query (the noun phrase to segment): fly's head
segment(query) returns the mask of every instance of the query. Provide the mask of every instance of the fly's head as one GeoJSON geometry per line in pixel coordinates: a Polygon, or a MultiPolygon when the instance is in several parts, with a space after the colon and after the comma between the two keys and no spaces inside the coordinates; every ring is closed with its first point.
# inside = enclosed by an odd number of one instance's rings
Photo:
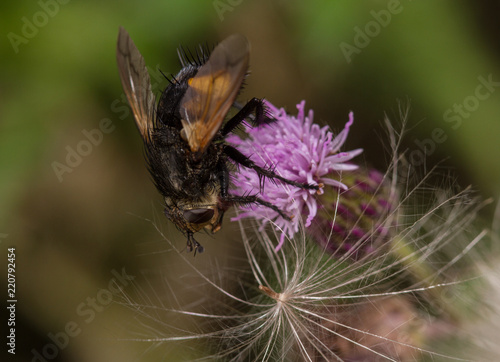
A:
{"type": "Polygon", "coordinates": [[[166,208],[165,209],[165,215],[182,231],[191,235],[205,228],[215,233],[220,229],[223,216],[225,210],[220,207],[218,190],[214,190],[214,192],[207,195],[201,200],[194,201],[192,200],[173,200],[167,197],[165,199],[166,208]]]}

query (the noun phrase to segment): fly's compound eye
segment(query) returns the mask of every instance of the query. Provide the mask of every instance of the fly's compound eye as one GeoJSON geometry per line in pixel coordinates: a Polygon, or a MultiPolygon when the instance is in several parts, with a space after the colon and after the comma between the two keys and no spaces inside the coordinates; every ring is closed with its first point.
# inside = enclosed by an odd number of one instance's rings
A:
{"type": "Polygon", "coordinates": [[[214,211],[215,210],[211,209],[199,208],[201,209],[192,209],[184,211],[183,214],[184,218],[190,223],[195,224],[202,224],[207,222],[212,219],[214,215],[214,211]]]}

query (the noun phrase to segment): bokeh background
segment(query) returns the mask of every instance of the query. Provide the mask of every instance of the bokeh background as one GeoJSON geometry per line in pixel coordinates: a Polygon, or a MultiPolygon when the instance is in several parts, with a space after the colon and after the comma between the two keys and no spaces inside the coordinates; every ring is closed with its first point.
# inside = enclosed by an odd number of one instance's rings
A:
{"type": "MultiPolygon", "coordinates": [[[[25,1],[0,4],[1,53],[0,112],[0,251],[2,303],[6,300],[7,247],[16,247],[17,307],[17,351],[5,360],[38,361],[37,352],[52,361],[117,361],[190,360],[192,356],[171,346],[158,345],[150,351],[151,343],[126,340],[143,337],[134,309],[123,307],[124,295],[110,292],[109,282],[114,278],[128,295],[138,294],[143,300],[160,299],[163,306],[183,298],[183,290],[196,283],[174,249],[157,233],[156,224],[181,251],[186,240],[163,218],[160,198],[150,180],[143,161],[141,141],[125,102],[115,60],[116,40],[119,26],[125,26],[159,82],[156,91],[165,84],[158,75],[157,66],[168,75],[179,70],[176,49],[179,45],[193,48],[200,43],[213,45],[235,31],[246,35],[252,44],[251,73],[240,99],[263,97],[295,114],[295,104],[305,98],[318,123],[340,130],[352,109],[356,119],[345,149],[364,147],[362,162],[384,169],[388,162],[383,121],[387,115],[396,125],[409,106],[409,131],[403,145],[421,173],[439,163],[442,174],[453,174],[457,185],[472,185],[484,198],[500,196],[500,43],[499,2],[480,1],[377,1],[266,1],[262,0],[158,1],[25,1]],[[95,134],[104,121],[106,130],[89,149],[83,143],[88,133],[95,134]],[[67,154],[79,149],[85,155],[80,158],[67,154]],[[490,87],[478,90],[482,83],[489,80],[490,87]]],[[[208,274],[220,264],[237,265],[241,251],[238,229],[227,217],[224,229],[217,236],[199,236],[207,251],[191,261],[208,274]]],[[[494,209],[485,207],[483,216],[487,223],[494,209]]]]}

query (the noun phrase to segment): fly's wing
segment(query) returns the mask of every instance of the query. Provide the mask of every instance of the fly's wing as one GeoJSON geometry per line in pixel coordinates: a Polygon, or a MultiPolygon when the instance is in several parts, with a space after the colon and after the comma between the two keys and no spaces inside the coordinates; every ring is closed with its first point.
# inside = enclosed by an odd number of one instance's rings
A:
{"type": "Polygon", "coordinates": [[[135,117],[136,124],[144,141],[148,142],[149,139],[148,134],[151,127],[155,100],[151,88],[150,76],[146,68],[144,59],[127,32],[123,27],[120,26],[117,44],[117,59],[118,67],[123,88],[135,117]]]}
{"type": "Polygon", "coordinates": [[[202,154],[220,128],[225,117],[236,98],[248,69],[250,46],[248,41],[244,36],[236,34],[227,38],[216,47],[205,64],[201,66],[196,75],[188,81],[188,88],[180,103],[180,112],[182,119],[183,135],[189,144],[191,151],[199,155],[202,154]]]}

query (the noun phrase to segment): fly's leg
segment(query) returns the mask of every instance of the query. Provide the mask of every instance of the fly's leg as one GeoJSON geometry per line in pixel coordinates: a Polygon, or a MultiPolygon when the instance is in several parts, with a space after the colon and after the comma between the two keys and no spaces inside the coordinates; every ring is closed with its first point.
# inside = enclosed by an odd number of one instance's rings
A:
{"type": "MultiPolygon", "coordinates": [[[[298,182],[290,180],[278,175],[272,170],[263,168],[257,165],[250,159],[235,148],[225,144],[224,149],[225,154],[236,163],[248,168],[252,169],[258,174],[260,178],[266,177],[279,180],[287,184],[306,189],[319,190],[322,185],[316,185],[298,182]]],[[[262,185],[262,179],[261,181],[261,187],[262,185]]]]}
{"type": "Polygon", "coordinates": [[[291,221],[292,218],[284,213],[284,212],[274,205],[266,201],[261,199],[255,195],[247,195],[245,196],[228,196],[221,200],[224,206],[228,208],[232,206],[239,205],[258,204],[269,208],[276,212],[287,221],[291,221]]]}
{"type": "Polygon", "coordinates": [[[267,116],[264,105],[262,100],[257,98],[253,98],[243,106],[236,115],[231,118],[224,126],[221,130],[222,137],[230,133],[236,128],[247,118],[251,120],[253,125],[256,126],[264,124],[268,124],[274,122],[275,120],[267,116]],[[251,115],[255,111],[255,116],[251,115]]]}

